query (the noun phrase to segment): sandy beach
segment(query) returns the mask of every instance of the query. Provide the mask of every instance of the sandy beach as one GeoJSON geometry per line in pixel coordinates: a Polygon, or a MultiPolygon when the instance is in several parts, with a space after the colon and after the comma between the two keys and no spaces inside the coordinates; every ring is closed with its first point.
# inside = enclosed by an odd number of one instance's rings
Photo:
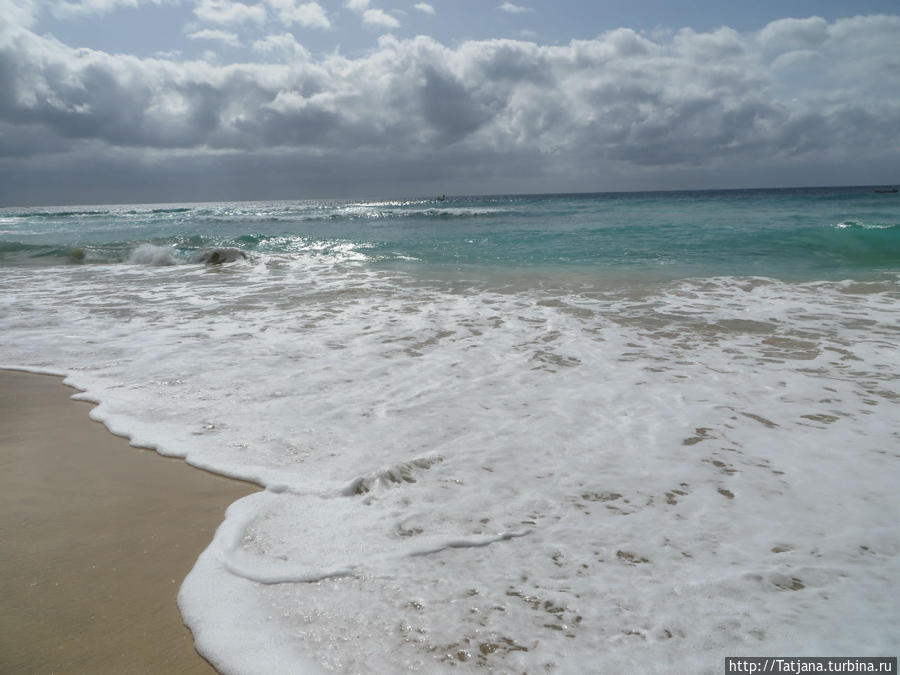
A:
{"type": "Polygon", "coordinates": [[[63,385],[60,378],[0,370],[0,599],[0,673],[211,673],[216,671],[195,652],[191,634],[181,621],[176,602],[177,590],[199,554],[208,544],[229,503],[255,490],[255,486],[216,476],[146,450],[134,448],[88,417],[90,404],[69,400],[74,390],[63,385]]]}

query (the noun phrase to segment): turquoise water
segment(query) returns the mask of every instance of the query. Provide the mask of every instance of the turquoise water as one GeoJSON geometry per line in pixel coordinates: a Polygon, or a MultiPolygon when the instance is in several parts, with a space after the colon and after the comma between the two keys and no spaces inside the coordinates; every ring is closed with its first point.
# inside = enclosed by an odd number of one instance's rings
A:
{"type": "Polygon", "coordinates": [[[540,268],[611,274],[637,274],[666,280],[695,276],[748,275],[797,280],[879,277],[900,270],[900,194],[877,194],[869,187],[472,197],[402,201],[317,201],[3,209],[0,213],[0,265],[125,262],[137,246],[148,243],[170,249],[174,260],[187,262],[200,251],[214,247],[236,247],[249,253],[282,254],[317,252],[323,255],[354,256],[371,264],[417,270],[540,268]]]}

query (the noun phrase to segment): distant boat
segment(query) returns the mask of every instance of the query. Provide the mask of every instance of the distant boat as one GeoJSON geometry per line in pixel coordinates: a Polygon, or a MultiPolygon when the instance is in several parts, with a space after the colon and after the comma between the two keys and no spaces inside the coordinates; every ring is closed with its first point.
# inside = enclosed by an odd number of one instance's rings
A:
{"type": "Polygon", "coordinates": [[[889,194],[896,193],[898,192],[898,188],[889,188],[885,189],[873,189],[873,192],[877,194],[889,194]]]}

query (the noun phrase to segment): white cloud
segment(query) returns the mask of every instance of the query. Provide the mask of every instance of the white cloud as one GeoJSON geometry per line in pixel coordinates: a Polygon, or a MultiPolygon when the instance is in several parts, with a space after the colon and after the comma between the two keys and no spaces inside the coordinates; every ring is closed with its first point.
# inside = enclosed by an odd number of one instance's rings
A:
{"type": "Polygon", "coordinates": [[[264,53],[273,53],[289,60],[307,60],[311,57],[309,51],[298,42],[292,34],[287,33],[276,35],[270,35],[253,43],[254,50],[264,53]]]}
{"type": "Polygon", "coordinates": [[[828,37],[828,23],[820,17],[811,17],[804,19],[783,19],[772,22],[762,29],[758,34],[758,39],[760,43],[768,47],[778,48],[786,46],[790,48],[805,47],[813,47],[823,43],[828,37]]]}
{"type": "Polygon", "coordinates": [[[0,21],[0,38],[7,31],[13,30],[17,27],[28,28],[36,21],[40,8],[39,4],[34,0],[0,0],[0,17],[3,17],[3,21],[0,21]]]}
{"type": "Polygon", "coordinates": [[[326,29],[331,27],[331,23],[326,12],[318,2],[311,2],[299,3],[295,0],[267,0],[268,4],[278,11],[278,16],[284,25],[298,24],[302,26],[326,29]]]}
{"type": "MultiPolygon", "coordinates": [[[[123,156],[172,152],[200,156],[212,150],[233,153],[289,152],[315,154],[335,168],[356,166],[353,159],[368,153],[388,166],[405,167],[412,176],[430,156],[458,158],[460,173],[474,161],[512,170],[526,157],[539,167],[552,162],[575,175],[607,161],[637,171],[765,167],[792,162],[846,164],[847,159],[895,157],[900,153],[900,82],[895,78],[900,40],[900,16],[843,19],[828,24],[823,38],[784,24],[748,34],[725,28],[703,33],[688,31],[650,37],[625,29],[555,47],[514,40],[469,41],[452,48],[425,36],[406,40],[383,36],[374,51],[352,59],[334,53],[314,59],[290,34],[271,35],[252,44],[260,55],[284,55],[278,62],[222,65],[139,58],[71,47],[24,29],[0,34],[0,158],[6,143],[18,157],[79,153],[79,148],[121,150],[123,156]]],[[[231,40],[226,31],[196,31],[194,39],[231,40]]]]}
{"type": "Polygon", "coordinates": [[[182,54],[181,50],[175,49],[176,50],[161,51],[157,51],[153,53],[154,58],[167,60],[174,61],[180,58],[182,54]]]}
{"type": "Polygon", "coordinates": [[[226,45],[236,47],[241,45],[239,38],[235,33],[219,30],[205,29],[186,34],[189,39],[199,39],[217,41],[221,42],[226,45]]]}
{"type": "Polygon", "coordinates": [[[499,9],[505,12],[510,13],[521,13],[534,12],[533,8],[517,5],[512,3],[508,1],[506,1],[499,5],[499,9]]]}
{"type": "Polygon", "coordinates": [[[260,5],[250,5],[230,0],[200,0],[194,10],[194,14],[203,21],[220,24],[237,24],[248,22],[263,23],[266,19],[266,9],[260,5]]]}
{"type": "Polygon", "coordinates": [[[361,13],[363,23],[369,26],[390,29],[399,28],[401,24],[396,18],[380,9],[373,8],[369,8],[370,3],[369,0],[346,0],[345,6],[353,12],[361,13]]]}
{"type": "Polygon", "coordinates": [[[420,2],[416,4],[413,7],[421,12],[428,14],[433,15],[435,14],[435,9],[430,3],[420,2]]]}
{"type": "Polygon", "coordinates": [[[400,28],[400,22],[394,17],[379,9],[368,9],[363,12],[363,23],[373,26],[390,29],[396,28],[400,28]]]}

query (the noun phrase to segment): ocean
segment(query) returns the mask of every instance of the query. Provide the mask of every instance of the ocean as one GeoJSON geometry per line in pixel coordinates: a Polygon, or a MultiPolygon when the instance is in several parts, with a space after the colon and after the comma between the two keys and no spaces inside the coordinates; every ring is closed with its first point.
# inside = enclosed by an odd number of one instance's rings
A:
{"type": "Polygon", "coordinates": [[[0,366],[65,375],[110,431],[204,469],[256,482],[265,489],[236,502],[179,590],[179,606],[202,654],[224,673],[577,672],[722,672],[726,655],[895,655],[900,639],[900,503],[896,491],[900,474],[900,195],[847,188],[470,197],[376,201],[329,200],[0,209],[0,366]],[[218,251],[228,262],[208,265],[209,251],[218,251]]]}

